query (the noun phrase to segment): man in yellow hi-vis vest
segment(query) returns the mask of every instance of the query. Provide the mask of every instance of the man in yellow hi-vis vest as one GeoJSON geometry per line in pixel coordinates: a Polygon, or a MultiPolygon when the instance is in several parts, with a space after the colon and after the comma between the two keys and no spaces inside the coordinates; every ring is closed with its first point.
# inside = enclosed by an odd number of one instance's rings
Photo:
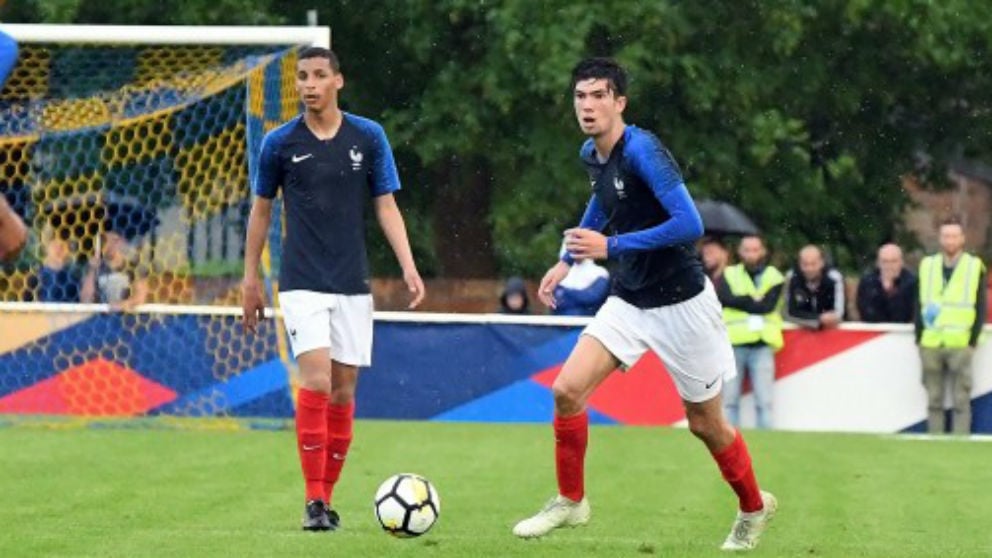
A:
{"type": "Polygon", "coordinates": [[[972,356],[979,339],[986,312],[985,266],[979,258],[964,251],[965,238],[961,222],[949,219],[940,225],[939,238],[941,253],[925,257],[920,264],[918,288],[918,310],[916,320],[916,337],[920,350],[923,373],[923,381],[928,397],[928,432],[933,433],[944,433],[946,429],[944,405],[947,382],[953,385],[953,432],[957,434],[969,433],[971,429],[972,356]]]}
{"type": "Polygon", "coordinates": [[[761,237],[745,236],[741,241],[738,252],[742,263],[726,268],[717,290],[719,299],[723,305],[723,315],[734,350],[738,373],[737,377],[724,383],[723,396],[725,413],[732,424],[739,425],[739,405],[743,378],[749,373],[753,389],[756,408],[756,424],[758,428],[771,428],[773,391],[775,376],[774,352],[783,347],[782,318],[779,309],[784,280],[783,275],[774,267],[765,264],[767,250],[761,237]]]}

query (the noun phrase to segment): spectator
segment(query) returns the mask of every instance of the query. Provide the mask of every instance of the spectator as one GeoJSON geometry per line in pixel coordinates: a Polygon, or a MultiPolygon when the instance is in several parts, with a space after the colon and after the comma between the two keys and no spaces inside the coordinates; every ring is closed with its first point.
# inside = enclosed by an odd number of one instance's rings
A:
{"type": "Polygon", "coordinates": [[[39,300],[43,302],[55,302],[74,303],[80,301],[79,290],[80,274],[70,252],[68,243],[64,239],[53,237],[45,245],[45,256],[39,274],[39,300]]]}
{"type": "Polygon", "coordinates": [[[507,282],[503,292],[500,298],[501,309],[501,313],[508,314],[529,314],[529,301],[524,280],[519,277],[511,277],[507,282]]]}
{"type": "Polygon", "coordinates": [[[944,405],[947,383],[953,384],[953,433],[964,434],[971,432],[971,417],[972,357],[983,327],[986,309],[986,268],[979,258],[964,251],[965,236],[960,222],[952,219],[941,224],[939,231],[940,253],[923,258],[919,268],[918,297],[920,308],[916,314],[915,329],[922,362],[923,381],[928,397],[928,432],[933,433],[944,433],[946,428],[944,405]]]}
{"type": "Polygon", "coordinates": [[[700,242],[700,254],[705,273],[709,276],[714,285],[718,285],[726,267],[728,266],[730,258],[730,253],[727,247],[724,243],[721,238],[714,236],[707,236],[700,242]]]}
{"type": "Polygon", "coordinates": [[[899,246],[888,242],[879,248],[877,258],[877,267],[863,276],[858,284],[857,295],[857,306],[861,321],[875,323],[912,323],[917,291],[917,280],[914,274],[904,267],[903,255],[899,246]]]}
{"type": "Polygon", "coordinates": [[[111,309],[129,311],[146,302],[148,292],[147,271],[137,264],[135,260],[127,256],[128,243],[119,233],[108,231],[102,237],[102,247],[97,251],[97,255],[91,260],[81,286],[80,298],[83,303],[96,302],[109,304],[111,309]]]}
{"type": "Polygon", "coordinates": [[[785,301],[785,319],[804,328],[816,330],[836,327],[843,318],[845,305],[844,280],[839,271],[827,266],[824,254],[820,246],[808,245],[800,250],[798,264],[794,270],[790,270],[785,279],[786,288],[785,301]]]}
{"type": "Polygon", "coordinates": [[[595,314],[608,297],[610,290],[609,272],[603,267],[596,264],[591,258],[579,261],[572,265],[567,275],[554,290],[554,295],[556,303],[553,313],[559,315],[580,315],[591,316],[595,314]]]}
{"type": "Polygon", "coordinates": [[[738,252],[741,263],[727,268],[717,289],[718,297],[724,308],[723,315],[734,350],[738,374],[734,379],[725,381],[723,392],[725,413],[732,424],[739,427],[739,407],[742,384],[745,376],[749,375],[754,392],[758,428],[772,428],[772,404],[775,375],[774,353],[784,346],[781,315],[779,311],[784,279],[780,271],[766,264],[767,251],[762,238],[755,235],[742,237],[738,252]]]}

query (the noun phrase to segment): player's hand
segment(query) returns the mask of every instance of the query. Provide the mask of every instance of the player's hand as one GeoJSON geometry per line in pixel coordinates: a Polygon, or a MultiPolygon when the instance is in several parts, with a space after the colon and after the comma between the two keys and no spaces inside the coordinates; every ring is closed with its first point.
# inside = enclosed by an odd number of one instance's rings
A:
{"type": "Polygon", "coordinates": [[[260,320],[264,318],[265,302],[261,282],[258,278],[246,278],[242,284],[242,324],[246,332],[254,334],[257,330],[257,326],[260,320]]]}
{"type": "Polygon", "coordinates": [[[411,301],[408,306],[408,309],[413,309],[420,305],[426,295],[426,291],[425,286],[416,268],[404,272],[403,278],[412,297],[411,301]]]}
{"type": "Polygon", "coordinates": [[[538,291],[538,297],[545,305],[553,309],[556,308],[556,301],[554,297],[554,291],[557,286],[565,277],[568,274],[570,267],[567,263],[560,261],[557,264],[548,270],[542,279],[538,291]]]}
{"type": "Polygon", "coordinates": [[[607,259],[608,255],[607,246],[607,238],[602,234],[594,230],[578,228],[565,230],[565,248],[574,259],[599,259],[597,260],[607,259]]]}

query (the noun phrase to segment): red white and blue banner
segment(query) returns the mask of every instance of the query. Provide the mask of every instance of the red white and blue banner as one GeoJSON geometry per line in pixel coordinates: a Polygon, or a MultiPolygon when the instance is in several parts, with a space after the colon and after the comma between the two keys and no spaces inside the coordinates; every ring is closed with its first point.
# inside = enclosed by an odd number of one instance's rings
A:
{"type": "MultiPolygon", "coordinates": [[[[242,333],[236,309],[148,307],[155,312],[132,314],[106,313],[93,306],[44,307],[14,303],[0,305],[0,415],[141,416],[292,417],[294,368],[276,322],[269,319],[255,337],[242,333]]],[[[358,390],[357,415],[362,418],[505,422],[545,422],[551,419],[553,405],[550,386],[580,334],[585,318],[566,318],[380,313],[377,317],[372,367],[362,372],[358,390]]],[[[779,429],[866,432],[922,430],[927,410],[918,354],[910,327],[846,324],[840,329],[821,332],[786,330],[786,346],[776,355],[777,375],[774,397],[774,423],[779,429]]],[[[659,359],[650,352],[628,372],[613,374],[592,397],[589,408],[593,422],[604,424],[680,425],[685,415],[673,384],[659,359]]],[[[992,434],[992,351],[986,343],[976,351],[974,360],[973,431],[992,434]]],[[[749,393],[741,403],[744,426],[753,425],[753,407],[749,393]]]]}

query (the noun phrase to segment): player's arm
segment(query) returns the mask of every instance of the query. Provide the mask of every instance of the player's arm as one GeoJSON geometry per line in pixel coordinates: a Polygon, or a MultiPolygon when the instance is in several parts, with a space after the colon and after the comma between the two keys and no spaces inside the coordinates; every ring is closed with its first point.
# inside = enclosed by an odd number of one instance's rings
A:
{"type": "Polygon", "coordinates": [[[426,294],[426,289],[417,269],[412,253],[404,220],[396,202],[393,192],[400,190],[400,182],[391,148],[382,127],[376,126],[372,132],[373,150],[373,161],[371,171],[371,183],[374,211],[378,222],[397,259],[402,271],[404,281],[412,298],[408,308],[413,309],[422,302],[426,294]]]}
{"type": "Polygon", "coordinates": [[[18,47],[16,41],[8,34],[0,30],[0,86],[4,82],[15,65],[18,57],[18,47]]]}
{"type": "Polygon", "coordinates": [[[703,233],[703,224],[697,209],[684,183],[683,177],[669,155],[660,144],[655,142],[641,141],[631,147],[628,159],[634,170],[648,186],[669,215],[669,219],[659,225],[647,229],[614,236],[609,239],[608,252],[610,257],[627,253],[653,250],[697,240],[703,233]]]}
{"type": "Polygon", "coordinates": [[[633,169],[649,187],[671,218],[658,225],[644,230],[617,235],[607,238],[600,234],[579,230],[568,231],[573,237],[568,245],[573,257],[612,258],[624,254],[652,250],[697,240],[703,233],[702,220],[678,170],[669,156],[660,145],[645,141],[630,149],[629,159],[633,169]]]}
{"type": "Polygon", "coordinates": [[[265,303],[260,274],[260,262],[270,226],[273,202],[281,182],[281,176],[276,143],[271,135],[267,135],[263,141],[258,167],[253,188],[255,194],[249,216],[246,235],[244,266],[244,275],[242,285],[242,324],[246,331],[254,333],[260,320],[264,318],[265,303]]]}
{"type": "Polygon", "coordinates": [[[395,255],[403,273],[403,277],[412,298],[408,308],[412,309],[418,306],[423,300],[426,294],[426,289],[417,269],[413,258],[403,217],[392,194],[385,194],[374,198],[375,213],[380,226],[395,255]]]}

